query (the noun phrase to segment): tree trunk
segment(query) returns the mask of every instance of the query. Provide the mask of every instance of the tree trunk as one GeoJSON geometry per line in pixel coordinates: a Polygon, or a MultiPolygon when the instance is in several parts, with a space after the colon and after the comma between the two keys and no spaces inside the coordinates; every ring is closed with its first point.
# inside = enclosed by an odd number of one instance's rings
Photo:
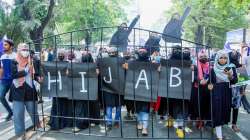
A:
{"type": "Polygon", "coordinates": [[[40,52],[42,47],[43,37],[43,31],[41,30],[34,30],[30,32],[30,37],[32,41],[35,48],[36,53],[37,52],[40,52]]]}
{"type": "Polygon", "coordinates": [[[197,46],[196,44],[197,50],[198,52],[200,48],[201,47],[203,46],[199,45],[198,44],[202,44],[203,42],[203,27],[200,25],[198,25],[197,30],[195,34],[195,42],[198,43],[197,46]]]}
{"type": "Polygon", "coordinates": [[[50,0],[50,1],[47,14],[45,18],[42,21],[41,19],[41,24],[40,26],[35,28],[34,30],[30,31],[30,37],[33,42],[35,47],[35,51],[39,51],[40,53],[41,49],[43,40],[42,41],[43,37],[43,32],[46,26],[49,22],[53,15],[51,14],[53,14],[53,10],[55,5],[55,1],[54,0],[50,0]]]}

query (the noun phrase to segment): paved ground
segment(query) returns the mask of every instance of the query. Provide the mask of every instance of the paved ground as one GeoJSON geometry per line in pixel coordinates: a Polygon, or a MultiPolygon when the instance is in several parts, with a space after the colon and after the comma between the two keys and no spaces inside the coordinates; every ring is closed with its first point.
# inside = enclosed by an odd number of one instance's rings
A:
{"type": "MultiPolygon", "coordinates": [[[[138,134],[135,126],[135,122],[124,122],[122,127],[118,129],[113,129],[106,133],[100,132],[100,126],[91,127],[88,129],[83,130],[78,133],[72,134],[71,128],[66,128],[60,131],[60,133],[53,131],[49,131],[43,132],[37,131],[31,139],[34,140],[67,140],[71,139],[78,140],[82,139],[95,140],[121,140],[121,137],[125,138],[134,139],[136,138],[140,140],[145,138],[152,139],[152,137],[157,138],[162,138],[167,139],[165,138],[177,139],[174,128],[169,128],[171,129],[165,128],[163,124],[158,123],[159,116],[154,116],[153,121],[150,125],[149,136],[144,138],[139,132],[138,134]],[[94,136],[88,136],[90,132],[94,136]],[[121,131],[122,133],[124,135],[121,135],[121,131]]],[[[230,125],[228,126],[224,126],[223,131],[225,139],[230,140],[245,140],[250,139],[250,128],[249,130],[250,123],[250,119],[249,114],[247,114],[241,107],[238,122],[239,126],[241,130],[241,133],[235,133],[230,129],[230,125]]],[[[13,126],[12,121],[8,122],[4,122],[3,117],[7,114],[1,113],[5,111],[0,104],[0,140],[6,140],[14,136],[14,130],[13,126]]],[[[212,134],[211,128],[205,128],[202,132],[193,127],[193,132],[189,134],[186,134],[186,137],[190,139],[201,138],[211,138],[212,134]]],[[[44,107],[45,112],[49,112],[50,110],[51,103],[49,100],[45,102],[44,107]]],[[[26,127],[30,126],[31,124],[30,118],[26,115],[26,127]]],[[[248,98],[250,102],[250,94],[247,94],[248,98]]],[[[40,114],[41,112],[41,106],[39,106],[40,114]]],[[[248,86],[248,92],[250,89],[248,86]]]]}

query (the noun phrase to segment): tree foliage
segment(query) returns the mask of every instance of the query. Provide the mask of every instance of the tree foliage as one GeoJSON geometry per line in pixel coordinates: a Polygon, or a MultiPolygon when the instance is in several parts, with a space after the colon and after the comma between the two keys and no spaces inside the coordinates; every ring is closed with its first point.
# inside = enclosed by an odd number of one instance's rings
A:
{"type": "Polygon", "coordinates": [[[192,7],[190,15],[187,19],[184,24],[184,32],[185,30],[184,38],[195,41],[199,43],[203,43],[203,33],[205,28],[205,42],[214,47],[222,47],[225,42],[226,36],[226,32],[234,29],[243,28],[248,28],[249,22],[246,17],[249,13],[249,6],[250,0],[174,0],[172,9],[168,10],[166,16],[170,17],[169,16],[171,10],[171,13],[175,12],[182,13],[187,6],[192,7]]]}
{"type": "MultiPolygon", "coordinates": [[[[59,31],[62,32],[70,31],[80,29],[85,29],[95,27],[116,26],[122,21],[126,21],[126,15],[122,7],[124,5],[130,3],[126,0],[69,0],[71,1],[65,0],[59,0],[58,3],[56,19],[56,24],[59,31]]],[[[85,38],[86,36],[86,32],[80,32],[82,33],[73,34],[74,38],[78,38],[81,40],[85,38]]],[[[98,32],[94,31],[93,31],[91,35],[92,35],[92,41],[96,42],[100,36],[100,34],[98,37],[98,32]]],[[[109,34],[105,33],[104,38],[109,34]]]]}
{"type": "MultiPolygon", "coordinates": [[[[90,28],[92,27],[111,26],[116,25],[122,21],[122,20],[126,20],[126,15],[121,6],[128,4],[128,0],[15,0],[14,7],[11,11],[10,15],[7,15],[4,11],[4,7],[0,6],[0,34],[2,37],[5,33],[16,42],[16,44],[22,41],[32,41],[35,43],[42,43],[36,40],[47,36],[70,31],[80,29],[90,28]]],[[[74,38],[81,40],[87,35],[83,32],[79,34],[74,34],[74,38]]],[[[44,43],[48,43],[53,44],[53,37],[49,40],[43,40],[43,44],[44,43]]],[[[93,34],[93,41],[97,41],[97,34],[93,34]]],[[[108,34],[103,34],[106,36],[108,34]]]]}

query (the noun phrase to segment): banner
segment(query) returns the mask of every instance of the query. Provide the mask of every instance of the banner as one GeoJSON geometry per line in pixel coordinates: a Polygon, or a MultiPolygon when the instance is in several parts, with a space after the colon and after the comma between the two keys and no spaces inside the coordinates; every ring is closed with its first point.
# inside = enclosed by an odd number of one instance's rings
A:
{"type": "MultiPolygon", "coordinates": [[[[122,66],[125,61],[121,58],[104,58],[99,60],[98,61],[98,66],[102,80],[101,85],[102,90],[115,94],[125,95],[125,99],[129,100],[144,101],[149,102],[156,101],[158,96],[179,99],[190,99],[191,90],[192,72],[190,68],[191,63],[190,61],[170,60],[161,60],[161,65],[149,62],[132,61],[128,63],[128,69],[125,76],[125,70],[122,66]]],[[[83,63],[53,62],[46,62],[42,64],[44,76],[44,80],[41,86],[42,88],[42,96],[49,97],[64,97],[69,99],[84,100],[97,100],[98,84],[98,80],[96,72],[96,65],[93,63],[83,63]]]]}
{"type": "Polygon", "coordinates": [[[44,80],[42,84],[42,96],[49,97],[65,97],[69,99],[84,100],[95,100],[97,99],[97,95],[98,83],[96,71],[96,65],[92,63],[82,63],[54,62],[46,62],[42,64],[42,65],[44,76],[44,80]]]}
{"type": "Polygon", "coordinates": [[[68,85],[73,92],[72,94],[69,94],[68,98],[72,99],[81,100],[95,100],[97,99],[98,91],[98,80],[96,72],[96,64],[92,63],[72,63],[72,66],[70,62],[68,65],[68,78],[69,78],[68,82],[69,84],[68,85]]]}
{"type": "Polygon", "coordinates": [[[69,87],[64,85],[67,85],[68,78],[66,75],[68,62],[45,62],[43,63],[42,64],[42,70],[44,75],[44,79],[41,85],[41,95],[45,97],[66,97],[67,99],[68,95],[69,87]]]}
{"type": "Polygon", "coordinates": [[[191,64],[191,61],[183,61],[183,62],[180,60],[166,60],[162,59],[161,62],[160,80],[159,87],[159,92],[158,96],[165,97],[173,98],[178,99],[190,99],[191,91],[192,72],[190,68],[191,64]]]}
{"type": "Polygon", "coordinates": [[[157,71],[159,67],[159,64],[154,64],[149,62],[145,62],[133,61],[128,64],[128,69],[126,75],[125,97],[125,99],[129,100],[144,101],[149,102],[158,100],[157,99],[158,90],[159,76],[159,72],[157,71]]]}
{"type": "Polygon", "coordinates": [[[242,68],[237,68],[236,72],[237,71],[238,78],[238,82],[235,84],[230,86],[235,87],[247,85],[250,85],[250,77],[248,75],[247,71],[245,67],[240,67],[242,68]]]}
{"type": "Polygon", "coordinates": [[[109,58],[104,58],[98,59],[98,64],[97,64],[100,71],[101,80],[102,80],[101,86],[102,90],[110,93],[124,95],[125,79],[125,70],[122,66],[125,62],[123,58],[117,57],[107,57],[109,58]]]}

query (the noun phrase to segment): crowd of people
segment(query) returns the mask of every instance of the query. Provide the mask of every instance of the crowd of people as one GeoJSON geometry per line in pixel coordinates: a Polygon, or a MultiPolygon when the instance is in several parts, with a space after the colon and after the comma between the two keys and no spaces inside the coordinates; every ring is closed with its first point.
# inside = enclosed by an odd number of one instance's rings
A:
{"type": "MultiPolygon", "coordinates": [[[[157,102],[153,103],[142,101],[125,100],[123,95],[113,93],[113,92],[102,87],[101,82],[102,78],[99,75],[98,82],[98,99],[94,101],[75,100],[58,97],[53,97],[52,102],[51,114],[49,123],[51,130],[58,130],[67,127],[73,127],[72,131],[78,131],[96,125],[101,125],[105,124],[105,131],[110,131],[113,127],[119,128],[122,122],[121,107],[126,107],[127,113],[125,120],[136,120],[137,128],[142,135],[147,136],[150,117],[150,112],[155,113],[157,112],[160,117],[161,122],[165,121],[165,127],[175,127],[177,136],[184,139],[184,131],[191,132],[191,129],[186,129],[187,124],[193,121],[198,129],[202,129],[207,126],[215,128],[215,133],[218,139],[223,139],[222,130],[222,126],[228,124],[231,119],[231,110],[232,112],[232,129],[236,132],[240,131],[237,125],[237,121],[239,109],[241,103],[249,114],[250,112],[250,105],[246,98],[246,86],[234,87],[230,86],[238,82],[237,68],[245,68],[250,76],[250,47],[243,43],[241,53],[235,50],[228,51],[224,50],[220,50],[216,52],[214,57],[210,57],[206,49],[199,49],[198,55],[192,54],[189,48],[183,48],[177,45],[172,47],[172,54],[168,57],[162,57],[159,43],[161,38],[156,34],[152,33],[144,46],[137,49],[132,52],[126,51],[125,47],[119,48],[120,44],[115,43],[106,48],[101,48],[96,58],[93,58],[91,53],[88,48],[82,49],[60,49],[56,52],[51,48],[41,50],[40,57],[36,57],[27,44],[23,43],[18,44],[15,52],[13,51],[14,47],[13,41],[9,39],[4,40],[4,52],[0,59],[1,63],[0,76],[1,76],[0,91],[1,102],[8,112],[8,116],[6,117],[6,121],[10,121],[13,115],[14,126],[16,135],[20,136],[25,134],[25,108],[33,121],[33,126],[39,128],[43,126],[40,123],[37,108],[38,101],[41,100],[35,87],[34,81],[41,83],[43,82],[43,74],[40,67],[43,62],[50,61],[87,64],[85,63],[97,63],[96,73],[100,75],[99,64],[99,60],[106,57],[118,57],[121,61],[125,70],[129,69],[128,63],[134,61],[154,63],[160,63],[161,59],[178,60],[185,60],[194,62],[190,66],[194,74],[194,80],[192,83],[191,95],[190,100],[184,99],[177,99],[162,97],[158,97],[157,102]],[[6,95],[9,91],[9,101],[12,102],[12,109],[6,99],[6,95]],[[113,121],[112,117],[112,111],[115,107],[115,117],[113,121]]],[[[122,34],[126,41],[131,30],[121,28],[118,30],[126,30],[126,34],[122,34]]],[[[132,25],[134,26],[139,17],[136,18],[132,25]]],[[[157,71],[161,72],[160,67],[157,71]]],[[[112,42],[116,42],[114,38],[112,42]]]]}

